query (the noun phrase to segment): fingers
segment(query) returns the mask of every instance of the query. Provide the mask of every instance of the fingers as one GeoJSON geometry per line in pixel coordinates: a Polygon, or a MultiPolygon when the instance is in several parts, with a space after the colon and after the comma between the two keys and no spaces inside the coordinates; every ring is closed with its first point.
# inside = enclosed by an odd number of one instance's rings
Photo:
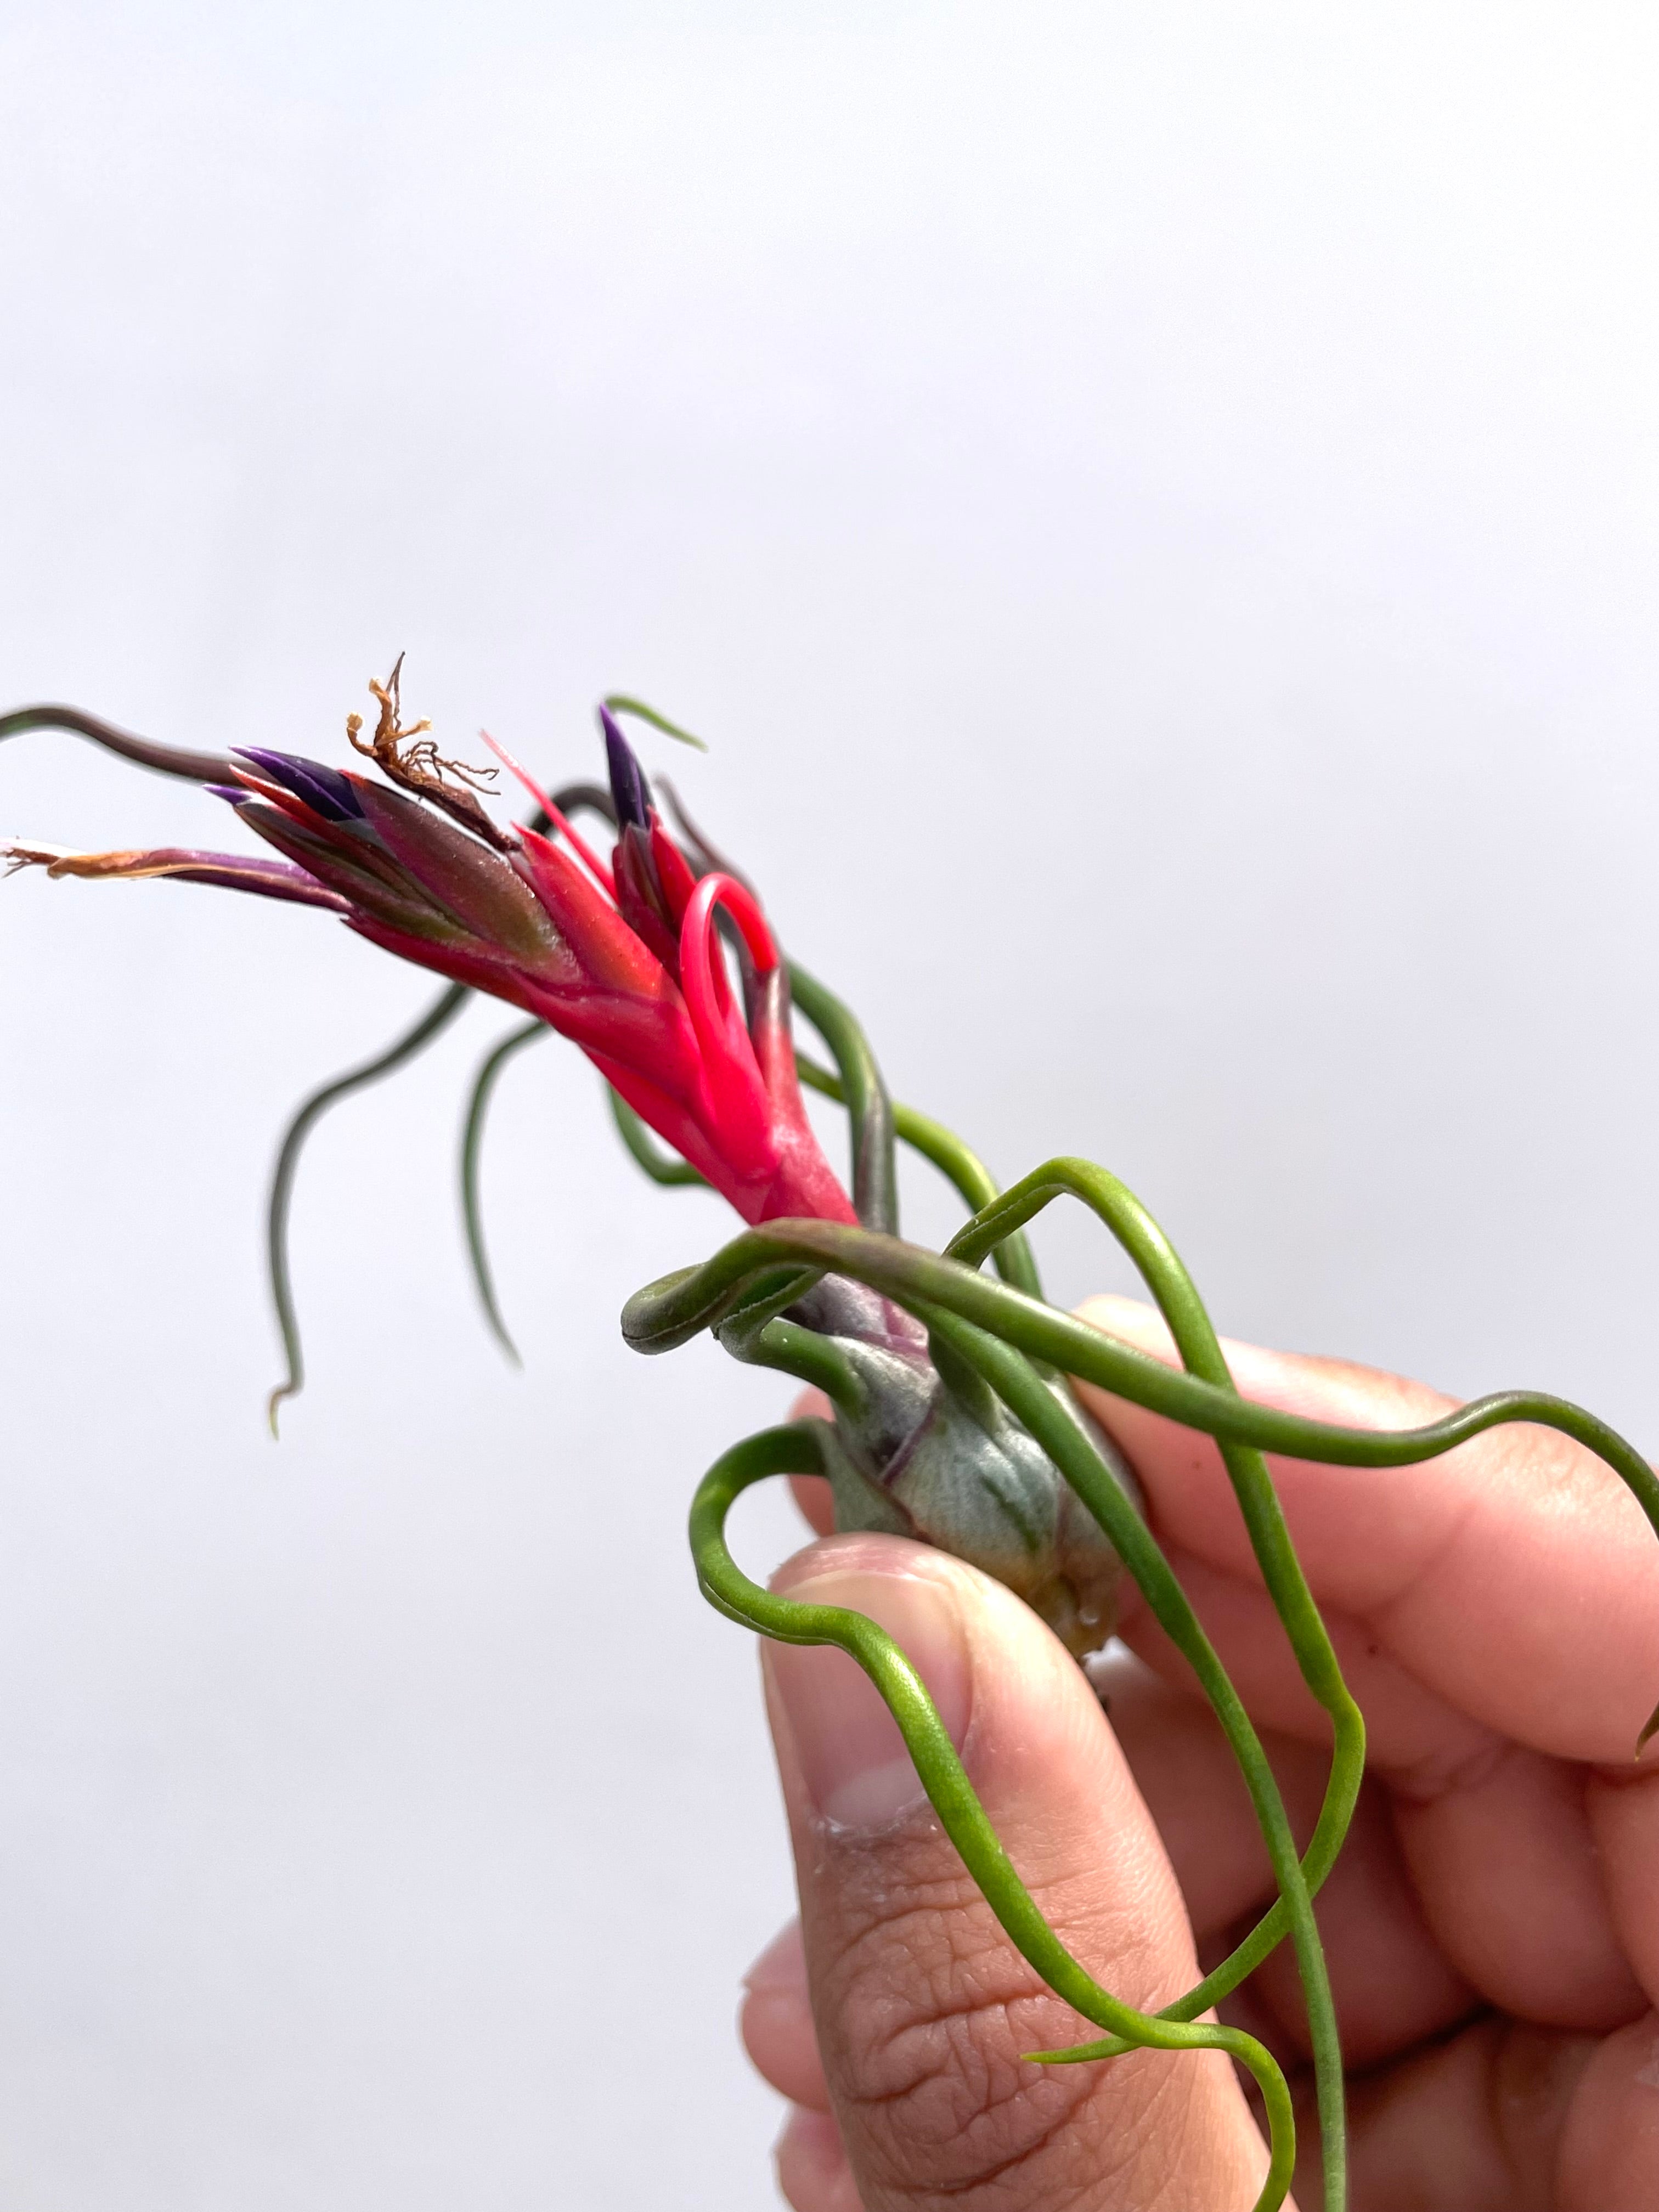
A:
{"type": "MultiPolygon", "coordinates": [[[[1456,2208],[1456,2212],[1646,2212],[1659,2198],[1659,2128],[1654,2121],[1659,2091],[1659,2019],[1651,2013],[1606,2039],[1538,2029],[1488,2017],[1452,2038],[1357,2084],[1350,2101],[1352,2212],[1397,2212],[1405,2206],[1456,2208]]],[[[1307,2190],[1317,2172],[1317,2143],[1311,2121],[1298,2144],[1297,2175],[1307,2190]]]]}
{"type": "Polygon", "coordinates": [[[1590,1778],[1585,1789],[1591,1845],[1606,1890],[1619,1941],[1650,2002],[1659,2005],[1659,1887],[1654,1874],[1659,1864],[1659,1775],[1634,1770],[1623,1778],[1590,1778]]]}
{"type": "MultiPolygon", "coordinates": [[[[1376,1771],[1387,1779],[1413,1894],[1413,1924],[1419,1942],[1425,1924],[1450,1967],[1491,2003],[1540,2024],[1607,2032],[1659,1996],[1659,1909],[1649,1905],[1659,1830],[1636,1840],[1636,1823],[1610,1816],[1604,1834],[1594,1829],[1585,1799],[1587,1769],[1508,1743],[1419,1691],[1393,1662],[1367,1657],[1360,1628],[1336,1619],[1329,1623],[1339,1656],[1367,1715],[1376,1771]]],[[[1264,1593],[1177,1558],[1172,1562],[1253,1715],[1328,1741],[1328,1727],[1312,1707],[1264,1593]]],[[[1368,2016],[1362,2033],[1383,2033],[1382,1990],[1405,1966],[1396,1917],[1372,1897],[1370,1933],[1385,1941],[1386,1977],[1358,1978],[1368,2016]]],[[[1197,1696],[1184,1662],[1143,1616],[1128,1616],[1122,1626],[1135,1647],[1189,1701],[1197,1696]]],[[[1321,1904],[1340,2009],[1349,1960],[1329,1919],[1340,1891],[1331,1887],[1321,1904]]],[[[1231,1856],[1226,1847],[1196,1876],[1198,1899],[1207,1899],[1231,1856]]],[[[1209,1745],[1212,1724],[1197,1704],[1188,1726],[1209,1745]]],[[[1659,1777],[1632,1766],[1620,1771],[1659,1791],[1659,1777]]],[[[1595,1784],[1609,1805],[1623,1802],[1620,1784],[1595,1784]]],[[[1165,1827],[1184,1886],[1188,1879],[1176,1834],[1165,1827]]],[[[1276,1771],[1285,1768],[1283,1740],[1271,1736],[1276,1771]]],[[[1156,1784],[1142,1783],[1164,1827],[1156,1784]]],[[[1322,1778],[1328,1757],[1308,1751],[1322,1778]]],[[[1345,2039],[1358,2023],[1344,2013],[1345,2039]]],[[[1212,1923],[1194,1911],[1200,1936],[1212,1923]]]]}
{"type": "MultiPolygon", "coordinates": [[[[1591,1455],[1550,1431],[1499,1429],[1425,1465],[1384,1470],[1334,1468],[1275,1457],[1273,1476],[1315,1597],[1367,1630],[1382,1651],[1446,1705],[1506,1735],[1562,1757],[1625,1762],[1659,1690],[1659,1544],[1624,1486],[1591,1455]]],[[[1082,1395],[1124,1448],[1146,1489],[1153,1523],[1170,1545],[1245,1586],[1259,1581],[1217,1449],[1210,1441],[1085,1385],[1082,1395]]],[[[1349,1425],[1396,1429],[1433,1419],[1452,1402],[1425,1388],[1376,1372],[1228,1342],[1224,1348],[1240,1389],[1250,1399],[1349,1425]]],[[[1154,1310],[1129,1299],[1103,1298],[1084,1308],[1085,1317],[1121,1340],[1173,1360],[1167,1334],[1154,1310]]]]}
{"type": "Polygon", "coordinates": [[[1659,2106],[1659,2016],[1650,2012],[1595,2047],[1571,2101],[1559,2159],[1559,2212],[1645,2212],[1659,2200],[1659,2124],[1656,2124],[1656,2107],[1659,2106]]]}
{"type": "MultiPolygon", "coordinates": [[[[787,1479],[797,1505],[816,1535],[827,1536],[834,1531],[834,1508],[830,1483],[824,1477],[811,1475],[793,1475],[787,1479]]],[[[790,1408],[790,1419],[833,1419],[833,1408],[828,1397],[817,1389],[808,1389],[799,1395],[790,1408]]]]}
{"type": "MultiPolygon", "coordinates": [[[[1128,1660],[1096,1674],[1109,1686],[1112,1723],[1182,1885],[1206,1966],[1218,1963],[1275,1895],[1269,1863],[1242,1778],[1218,1725],[1208,1711],[1128,1660]]],[[[1448,1960],[1428,1927],[1401,1857],[1384,1794],[1367,1782],[1340,1859],[1316,1903],[1345,2057],[1350,2066],[1366,2067],[1449,2027],[1477,2008],[1476,1995],[1448,1960]]],[[[1305,2008],[1292,1951],[1282,1944],[1244,1986],[1240,2022],[1262,2036],[1288,2067],[1308,2056],[1305,2008]]],[[[1300,1846],[1306,1847],[1322,1796],[1328,1758],[1269,1733],[1263,1742],[1300,1846]]]]}
{"type": "Polygon", "coordinates": [[[824,1477],[815,1475],[792,1475],[788,1479],[796,1504],[804,1518],[815,1534],[826,1537],[834,1531],[834,1505],[830,1483],[824,1477]]]}
{"type": "MultiPolygon", "coordinates": [[[[1170,1688],[1123,1652],[1092,1679],[1109,1695],[1111,1723],[1168,1855],[1198,1943],[1224,1936],[1241,1919],[1254,1918],[1275,1894],[1270,1863],[1243,1783],[1220,1729],[1206,1709],[1170,1688]]],[[[827,2112],[830,2099],[816,2039],[799,1922],[793,1919],[767,1947],[746,1976],[739,2030],[752,2063],[774,2088],[795,2105],[827,2112]]],[[[1324,1761],[1306,1747],[1275,1741],[1269,1752],[1299,1838],[1310,1832],[1322,1791],[1324,1761]]],[[[1211,1943],[1218,1956],[1231,1945],[1211,1943]]]]}
{"type": "MultiPolygon", "coordinates": [[[[1111,1724],[1173,1866],[1206,1966],[1222,1958],[1271,1900],[1274,1887],[1265,1848],[1231,1753],[1212,1717],[1123,1655],[1094,1678],[1109,1693],[1111,1724]]],[[[1432,1937],[1407,1876],[1381,1792],[1368,1784],[1342,1857],[1317,1905],[1346,2057],[1352,2066],[1369,2066],[1465,2018],[1480,2002],[1432,1937]]],[[[797,2106],[827,2112],[830,2098],[817,2045],[799,1923],[793,1923],[763,1953],[749,1976],[741,2028],[751,2059],[769,2083],[797,2106]]],[[[1283,1946],[1247,1984],[1241,2023],[1263,2036],[1289,2067],[1307,2057],[1305,2010],[1292,1956],[1283,1946]]],[[[1299,1840],[1306,1842],[1322,1791],[1325,1760],[1305,1747],[1269,1737],[1267,1747],[1299,1840]]]]}
{"type": "MultiPolygon", "coordinates": [[[[1091,1681],[1108,1702],[1110,1722],[1173,1868],[1200,1948],[1270,1901],[1276,1892],[1270,1862],[1242,1774],[1213,1715],[1204,1703],[1166,1683],[1125,1650],[1091,1668],[1091,1681]]],[[[1328,1759],[1310,1747],[1278,1739],[1266,1745],[1295,1832],[1301,1841],[1310,1832],[1322,1795],[1328,1759]]]]}
{"type": "Polygon", "coordinates": [[[767,1948],[747,1976],[739,2027],[746,2049],[757,2071],[794,2106],[785,2124],[775,2153],[781,2191],[795,2212],[862,2212],[857,2189],[833,2115],[813,2025],[799,1923],[793,1920],[767,1948]]]}
{"type": "MultiPolygon", "coordinates": [[[[832,1650],[767,1646],[768,1692],[801,1892],[804,1955],[827,2090],[848,2166],[844,2185],[827,2130],[810,2117],[793,2121],[781,2148],[781,2176],[799,2212],[908,2212],[921,2207],[1006,2212],[1062,2202],[1090,2212],[1166,2200],[1245,2212],[1266,2169],[1266,2153],[1228,2062],[1217,2053],[1138,2053],[1105,2065],[1045,2069],[1023,2062],[1021,2052],[1081,2039],[1092,2031],[1043,1986],[1008,1943],[927,1803],[894,1724],[854,1662],[832,1650]]],[[[816,1545],[783,1570],[777,1584],[795,1596],[853,1607],[885,1626],[923,1675],[997,1832],[1052,1925],[1096,1978],[1133,2005],[1155,2008],[1197,1978],[1191,1938],[1170,1868],[1111,1731],[1080,1670],[1019,1601],[958,1562],[894,1538],[852,1537],[816,1545]]],[[[798,2067],[796,2092],[815,2094],[798,2067]]]]}
{"type": "MultiPolygon", "coordinates": [[[[1425,1921],[1397,1847],[1384,1793],[1369,1783],[1363,1790],[1340,1858],[1318,1895],[1315,1911],[1323,1942],[1345,2063],[1352,2070],[1369,2068],[1470,2017],[1480,2006],[1475,1991],[1449,1960],[1425,1921]]],[[[1273,2025],[1267,2039],[1283,2061],[1310,2053],[1305,2005],[1293,1954],[1282,1943],[1244,1986],[1244,1996],[1273,2025]]]]}
{"type": "MultiPolygon", "coordinates": [[[[1633,2212],[1653,2199],[1620,2195],[1587,2198],[1559,2192],[1564,2147],[1575,2129],[1574,2106],[1597,2048],[1589,2038],[1555,2034],[1488,2020],[1357,2085],[1350,2099],[1350,2176],[1352,2212],[1397,2212],[1406,2205],[1468,2212],[1633,2212]]],[[[1298,2145],[1297,2176],[1305,2191],[1317,2171],[1317,2145],[1311,2120],[1298,2145]]]]}
{"type": "Polygon", "coordinates": [[[829,2112],[829,2094],[813,2027],[799,1922],[793,1919],[760,1956],[745,1978],[744,2002],[740,2014],[740,2033],[750,2059],[765,2080],[791,2103],[820,2112],[829,2112]]]}
{"type": "Polygon", "coordinates": [[[1397,1799],[1395,1826],[1426,1917],[1445,1954],[1491,2003],[1524,2020],[1560,2027],[1605,2032],[1639,2016],[1649,2001],[1629,1962],[1606,1886],[1609,1870],[1629,1863],[1626,1851],[1599,1850],[1587,1808],[1584,1771],[1512,1745],[1504,1747],[1425,1804],[1397,1799]]]}
{"type": "MultiPolygon", "coordinates": [[[[1327,1604],[1322,1607],[1326,1629],[1347,1684],[1366,1717],[1369,1763],[1425,1795],[1489,1753],[1503,1737],[1427,1687],[1382,1647],[1375,1629],[1327,1604]]],[[[1255,1722],[1322,1747],[1330,1741],[1330,1719],[1315,1703],[1270,1597],[1259,1579],[1246,1580],[1165,1542],[1169,1563],[1255,1722]]],[[[1119,1633],[1167,1680],[1199,1695],[1188,1663],[1152,1616],[1138,1592],[1128,1588],[1120,1598],[1119,1633]]]]}
{"type": "Polygon", "coordinates": [[[778,2143],[776,2155],[779,2185],[793,2212],[866,2212],[836,2124],[828,2113],[799,2108],[791,2113],[778,2143]]]}

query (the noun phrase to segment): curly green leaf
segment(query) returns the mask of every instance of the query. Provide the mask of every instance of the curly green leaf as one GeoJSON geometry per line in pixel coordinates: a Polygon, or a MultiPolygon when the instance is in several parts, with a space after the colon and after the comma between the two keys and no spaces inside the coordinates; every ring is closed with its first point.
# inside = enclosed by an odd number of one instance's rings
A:
{"type": "Polygon", "coordinates": [[[234,782],[236,765],[228,755],[193,750],[144,738],[76,708],[58,703],[27,706],[0,717],[0,741],[35,730],[52,729],[82,736],[117,756],[161,774],[200,783],[234,782]]]}
{"type": "Polygon", "coordinates": [[[286,1376],[268,1395],[267,1415],[273,1438],[278,1435],[278,1408],[283,1401],[302,1389],[305,1373],[301,1340],[291,1285],[288,1246],[288,1230],[293,1187],[301,1151],[317,1121],[338,1102],[392,1073],[430,1044],[453,1019],[471,994],[467,985],[448,985],[418,1021],[381,1054],[325,1085],[305,1101],[292,1118],[280,1146],[271,1181],[267,1212],[267,1249],[269,1279],[287,1364],[286,1376]]]}
{"type": "MultiPolygon", "coordinates": [[[[891,1105],[895,1136],[939,1170],[972,1209],[979,1210],[997,1199],[1000,1188],[984,1164],[961,1137],[938,1121],[896,1100],[891,1105]]],[[[1042,1297],[1041,1281],[1028,1241],[1018,1230],[992,1247],[991,1260],[1005,1280],[1034,1297],[1042,1297]]],[[[795,1057],[799,1079],[809,1087],[840,1103],[847,1103],[847,1091],[839,1075],[798,1049],[795,1057]]]]}
{"type": "Polygon", "coordinates": [[[514,1365],[522,1365],[520,1355],[505,1324],[499,1305],[483,1225],[479,1170],[484,1127],[493,1091],[507,1061],[523,1048],[551,1032],[541,1020],[534,1018],[507,1035],[482,1061],[475,1077],[465,1119],[459,1162],[460,1195],[468,1253],[475,1288],[492,1333],[514,1365]]]}
{"type": "Polygon", "coordinates": [[[602,703],[613,714],[626,714],[643,721],[665,735],[705,753],[709,750],[707,742],[670,720],[642,701],[631,696],[613,693],[606,696],[602,703]]]}
{"type": "Polygon", "coordinates": [[[803,969],[791,962],[788,972],[793,1003],[819,1032],[837,1065],[839,1094],[848,1112],[852,1137],[852,1194],[855,1211],[865,1227],[896,1235],[898,1220],[893,1107],[878,1062],[862,1028],[846,1005],[803,969]]]}
{"type": "MultiPolygon", "coordinates": [[[[667,1351],[718,1322],[740,1297],[750,1278],[792,1261],[850,1276],[914,1311],[918,1302],[943,1307],[1041,1360],[1188,1428],[1281,1455],[1334,1465],[1395,1468],[1433,1459],[1498,1425],[1530,1421],[1566,1435],[1602,1460],[1629,1489],[1659,1534],[1659,1479],[1635,1448],[1588,1410],[1549,1394],[1508,1390],[1471,1401],[1430,1425],[1399,1431],[1355,1430],[1245,1400],[1231,1390],[1157,1359],[953,1259],[850,1225],[804,1219],[771,1222],[745,1231],[700,1266],[678,1271],[634,1295],[623,1311],[623,1335],[639,1351],[667,1351]]],[[[1659,1727],[1657,1717],[1644,1729],[1643,1741],[1659,1727]]]]}
{"type": "Polygon", "coordinates": [[[1103,1989],[1055,1936],[1012,1863],[975,1794],[924,1683],[892,1639],[869,1618],[844,1608],[808,1604],[763,1589],[738,1569],[725,1540],[725,1522],[732,1504],[750,1485],[777,1473],[823,1473],[822,1425],[807,1421],[763,1432],[726,1452],[705,1477],[693,1505],[690,1535],[701,1589],[726,1616],[774,1639],[799,1644],[834,1644],[862,1668],[891,1712],[935,1812],[1007,1936],[1048,1985],[1124,2049],[1223,2050],[1250,2072],[1261,2093],[1270,2132],[1270,2166],[1253,2212],[1275,2212],[1288,2191],[1294,2164],[1295,2124],[1288,2089],[1277,2063],[1258,2041],[1239,2030],[1142,2014],[1103,1989]]]}

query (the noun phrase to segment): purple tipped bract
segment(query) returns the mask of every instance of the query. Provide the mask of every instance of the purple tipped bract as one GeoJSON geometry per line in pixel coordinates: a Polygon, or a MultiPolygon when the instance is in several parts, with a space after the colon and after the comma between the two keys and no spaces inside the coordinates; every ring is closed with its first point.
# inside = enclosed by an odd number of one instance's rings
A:
{"type": "Polygon", "coordinates": [[[209,784],[203,787],[209,794],[219,797],[234,806],[239,806],[248,802],[254,796],[246,787],[209,784]]]}
{"type": "Polygon", "coordinates": [[[323,764],[272,750],[249,747],[234,749],[233,757],[246,761],[268,778],[306,803],[327,821],[362,819],[365,811],[346,775],[323,764]]]}
{"type": "Polygon", "coordinates": [[[610,709],[601,706],[599,714],[605,742],[611,787],[617,813],[619,832],[629,825],[647,830],[651,803],[649,787],[636,757],[610,709]]]}

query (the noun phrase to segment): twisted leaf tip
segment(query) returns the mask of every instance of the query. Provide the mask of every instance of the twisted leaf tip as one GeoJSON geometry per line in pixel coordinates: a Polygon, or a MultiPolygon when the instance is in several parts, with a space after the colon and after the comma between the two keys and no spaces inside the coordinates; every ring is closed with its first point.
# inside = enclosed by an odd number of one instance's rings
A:
{"type": "Polygon", "coordinates": [[[631,696],[613,693],[606,696],[601,703],[603,711],[612,715],[625,714],[643,721],[661,732],[702,752],[706,753],[710,750],[706,741],[667,718],[642,701],[631,696]]]}
{"type": "Polygon", "coordinates": [[[300,1381],[291,1377],[274,1388],[268,1395],[266,1407],[267,1419],[270,1437],[273,1441],[280,1442],[278,1409],[283,1401],[289,1397],[296,1394],[301,1386],[300,1381]]]}

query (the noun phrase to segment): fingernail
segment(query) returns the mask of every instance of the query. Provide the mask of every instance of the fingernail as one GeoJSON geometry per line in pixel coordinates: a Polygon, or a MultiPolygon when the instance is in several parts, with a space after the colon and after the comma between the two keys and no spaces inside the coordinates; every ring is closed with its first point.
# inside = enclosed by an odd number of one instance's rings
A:
{"type": "MultiPolygon", "coordinates": [[[[765,1656],[781,1726],[787,1730],[808,1799],[826,1821],[846,1830],[871,1831],[890,1825],[924,1799],[925,1792],[896,1723],[870,1680],[853,1659],[834,1647],[771,1644],[765,1656]]],[[[790,1584],[787,1595],[803,1602],[836,1606],[866,1614],[886,1631],[922,1677],[953,1743],[961,1747],[972,1704],[970,1665],[954,1592],[943,1582],[922,1576],[848,1571],[790,1584]]]]}

